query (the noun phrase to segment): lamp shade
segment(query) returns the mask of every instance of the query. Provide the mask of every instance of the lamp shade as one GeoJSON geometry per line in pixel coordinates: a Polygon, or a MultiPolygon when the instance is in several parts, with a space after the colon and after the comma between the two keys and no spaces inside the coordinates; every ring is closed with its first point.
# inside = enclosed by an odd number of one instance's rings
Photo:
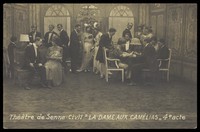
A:
{"type": "Polygon", "coordinates": [[[133,45],[141,45],[141,43],[139,39],[137,38],[133,38],[131,42],[133,45]]]}
{"type": "Polygon", "coordinates": [[[20,42],[29,42],[30,40],[29,39],[29,35],[27,34],[20,34],[20,42]]]}

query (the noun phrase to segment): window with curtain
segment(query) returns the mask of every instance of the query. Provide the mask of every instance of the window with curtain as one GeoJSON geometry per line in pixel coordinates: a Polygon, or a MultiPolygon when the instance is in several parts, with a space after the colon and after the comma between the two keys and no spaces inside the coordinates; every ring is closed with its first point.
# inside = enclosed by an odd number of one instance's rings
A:
{"type": "MultiPolygon", "coordinates": [[[[113,8],[110,13],[109,20],[109,28],[114,27],[112,28],[116,28],[117,32],[116,33],[113,37],[113,41],[116,42],[117,42],[117,41],[121,36],[122,38],[122,33],[125,29],[127,27],[127,23],[130,22],[134,24],[134,17],[132,11],[126,6],[117,6],[113,8]]],[[[134,35],[134,25],[133,28],[131,30],[133,37],[134,35]]]]}
{"type": "MultiPolygon", "coordinates": [[[[51,24],[52,24],[56,27],[58,25],[56,24],[61,24],[63,25],[63,29],[67,31],[67,32],[69,35],[71,31],[70,27],[71,29],[70,20],[70,16],[69,12],[64,6],[60,5],[52,5],[54,6],[50,6],[47,10],[44,18],[44,32],[45,34],[48,30],[48,26],[51,24]]],[[[56,28],[53,30],[56,32],[58,32],[57,28],[56,28]]]]}

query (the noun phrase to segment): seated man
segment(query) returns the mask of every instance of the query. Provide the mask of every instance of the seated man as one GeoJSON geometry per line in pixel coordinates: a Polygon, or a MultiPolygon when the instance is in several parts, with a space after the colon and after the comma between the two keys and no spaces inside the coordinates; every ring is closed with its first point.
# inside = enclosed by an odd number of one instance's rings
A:
{"type": "MultiPolygon", "coordinates": [[[[155,47],[157,40],[157,39],[155,36],[150,39],[150,43],[145,45],[143,53],[144,61],[145,65],[144,63],[144,68],[148,68],[150,71],[151,78],[150,78],[153,84],[154,83],[157,81],[158,63],[157,58],[157,53],[155,47]]],[[[150,81],[149,79],[148,81],[150,81]]]]}
{"type": "Polygon", "coordinates": [[[144,48],[141,54],[137,54],[135,58],[130,59],[129,64],[128,62],[129,68],[129,70],[132,71],[131,78],[130,76],[130,81],[129,85],[136,85],[135,81],[140,79],[141,71],[144,68],[148,68],[150,70],[151,80],[147,80],[149,81],[144,84],[151,84],[150,81],[152,81],[154,83],[156,80],[158,68],[157,57],[156,51],[154,47],[156,40],[155,36],[150,39],[148,38],[144,40],[144,48]]]}
{"type": "MultiPolygon", "coordinates": [[[[157,55],[158,53],[157,59],[168,59],[169,57],[169,48],[166,46],[165,41],[164,39],[160,39],[158,42],[158,50],[157,55]]],[[[168,62],[163,61],[160,66],[161,67],[166,67],[167,63],[168,62]]]]}
{"type": "Polygon", "coordinates": [[[130,45],[131,41],[129,33],[126,33],[124,37],[118,39],[118,40],[117,44],[121,45],[121,50],[124,52],[129,52],[130,53],[132,49],[131,49],[130,45]]]}
{"type": "Polygon", "coordinates": [[[40,46],[42,42],[40,38],[38,36],[36,39],[36,42],[32,44],[27,46],[25,49],[25,59],[26,63],[25,64],[25,68],[31,70],[31,74],[32,73],[28,79],[27,78],[27,83],[25,87],[25,89],[30,89],[30,87],[29,86],[35,74],[38,73],[40,76],[41,80],[41,84],[44,88],[45,87],[47,86],[46,81],[45,74],[46,76],[45,68],[43,64],[41,63],[40,52],[38,51],[38,47],[40,46]]]}
{"type": "MultiPolygon", "coordinates": [[[[135,50],[135,48],[130,44],[130,40],[128,35],[126,34],[124,38],[120,38],[118,41],[118,45],[119,44],[121,48],[121,52],[122,52],[120,56],[120,58],[121,62],[125,63],[127,66],[125,70],[126,70],[125,72],[128,85],[136,85],[135,81],[134,83],[133,81],[132,74],[133,70],[134,72],[138,72],[140,70],[136,68],[140,68],[141,62],[142,61],[141,52],[137,52],[140,50],[135,50]]],[[[137,74],[139,73],[135,73],[133,74],[137,74]]]]}

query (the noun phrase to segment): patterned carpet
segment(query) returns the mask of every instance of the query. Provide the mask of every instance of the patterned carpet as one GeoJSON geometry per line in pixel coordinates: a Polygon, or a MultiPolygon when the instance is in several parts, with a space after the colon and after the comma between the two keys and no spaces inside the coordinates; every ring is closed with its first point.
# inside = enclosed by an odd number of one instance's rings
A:
{"type": "Polygon", "coordinates": [[[3,127],[7,129],[18,128],[64,129],[118,129],[163,128],[196,128],[197,124],[197,85],[173,79],[168,83],[164,82],[160,82],[154,86],[144,86],[142,83],[137,86],[128,86],[124,83],[121,82],[120,78],[112,77],[107,84],[104,79],[101,79],[96,75],[92,73],[80,73],[76,74],[68,73],[62,86],[51,89],[39,87],[40,86],[32,86],[31,90],[26,90],[18,86],[8,79],[4,79],[3,86],[4,123],[3,127]],[[23,119],[25,115],[34,117],[34,119],[23,119]],[[124,114],[125,118],[117,118],[117,116],[123,117],[124,114]],[[59,115],[63,117],[62,119],[58,119],[59,115]],[[49,119],[51,115],[52,119],[49,119]]]}

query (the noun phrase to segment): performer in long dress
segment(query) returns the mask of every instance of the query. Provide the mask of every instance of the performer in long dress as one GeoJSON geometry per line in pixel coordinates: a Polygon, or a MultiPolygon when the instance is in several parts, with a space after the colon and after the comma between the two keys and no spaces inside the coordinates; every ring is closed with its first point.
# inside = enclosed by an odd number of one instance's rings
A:
{"type": "Polygon", "coordinates": [[[46,78],[48,82],[48,87],[52,88],[50,87],[54,86],[58,86],[62,83],[63,77],[63,73],[61,61],[62,60],[63,50],[60,46],[56,45],[58,44],[58,38],[54,38],[52,41],[52,47],[49,47],[47,53],[47,62],[45,63],[46,73],[46,78]]]}
{"type": "Polygon", "coordinates": [[[102,34],[97,27],[96,29],[95,27],[94,31],[96,35],[94,39],[95,43],[94,51],[93,66],[93,73],[94,71],[97,75],[100,71],[100,66],[99,61],[96,60],[97,52],[99,48],[99,42],[102,35],[102,34]]]}
{"type": "Polygon", "coordinates": [[[91,27],[89,26],[86,27],[86,31],[87,32],[83,33],[82,37],[83,49],[83,57],[81,66],[79,70],[78,71],[80,72],[84,70],[85,72],[89,71],[90,67],[89,68],[90,64],[89,66],[91,60],[93,56],[92,50],[94,45],[94,38],[91,32],[91,27]]]}

